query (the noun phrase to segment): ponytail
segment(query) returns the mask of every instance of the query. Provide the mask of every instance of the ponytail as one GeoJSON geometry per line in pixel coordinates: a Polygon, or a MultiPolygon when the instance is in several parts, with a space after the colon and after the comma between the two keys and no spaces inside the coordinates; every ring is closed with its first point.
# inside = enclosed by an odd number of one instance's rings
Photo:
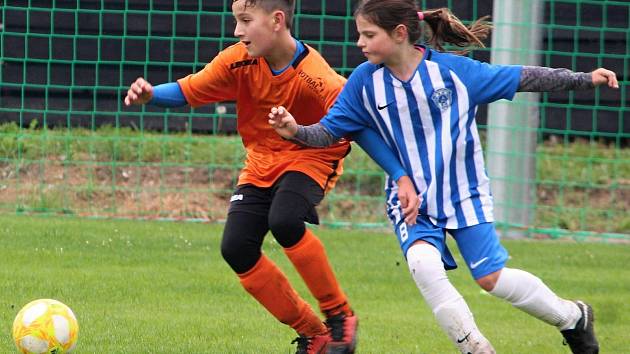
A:
{"type": "Polygon", "coordinates": [[[424,32],[424,40],[432,47],[440,51],[445,51],[444,44],[451,44],[464,49],[454,52],[458,54],[465,54],[471,49],[475,47],[484,48],[483,40],[487,38],[493,26],[487,21],[491,16],[484,16],[477,20],[468,27],[463,24],[448,8],[440,8],[421,11],[419,18],[425,22],[429,30],[424,32]]]}
{"type": "Polygon", "coordinates": [[[441,51],[445,51],[444,44],[451,44],[463,49],[454,53],[464,54],[474,47],[485,47],[482,41],[487,38],[492,27],[487,21],[489,16],[482,17],[467,28],[448,8],[431,9],[420,12],[415,0],[360,0],[354,12],[355,16],[362,16],[390,33],[399,25],[406,25],[409,37],[409,41],[412,45],[421,39],[435,49],[441,51]],[[423,22],[426,26],[420,26],[423,22]]]}

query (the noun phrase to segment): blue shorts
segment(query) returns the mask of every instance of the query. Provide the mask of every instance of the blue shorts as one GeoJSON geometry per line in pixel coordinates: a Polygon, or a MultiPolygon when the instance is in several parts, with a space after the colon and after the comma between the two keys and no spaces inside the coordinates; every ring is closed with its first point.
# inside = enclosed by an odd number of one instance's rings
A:
{"type": "Polygon", "coordinates": [[[446,243],[446,231],[453,236],[457,244],[461,254],[475,280],[504,268],[508,255],[505,248],[501,245],[493,223],[484,223],[459,229],[445,229],[434,225],[426,215],[419,215],[416,225],[409,226],[401,219],[394,228],[404,256],[415,241],[421,240],[430,243],[439,250],[446,270],[455,269],[457,265],[446,243]]]}

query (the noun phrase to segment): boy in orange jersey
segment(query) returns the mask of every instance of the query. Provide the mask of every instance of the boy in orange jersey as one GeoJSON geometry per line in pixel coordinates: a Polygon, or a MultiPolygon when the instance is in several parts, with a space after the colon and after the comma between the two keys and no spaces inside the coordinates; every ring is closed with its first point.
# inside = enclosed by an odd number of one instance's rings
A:
{"type": "Polygon", "coordinates": [[[295,4],[293,0],[234,0],[231,8],[236,21],[235,35],[241,41],[223,50],[201,71],[171,83],[153,86],[141,77],[130,86],[124,104],[151,104],[163,107],[176,107],[188,104],[194,107],[218,101],[236,101],[238,130],[247,153],[245,164],[232,197],[221,245],[221,254],[238,276],[243,287],[277,319],[295,329],[299,336],[296,340],[299,353],[353,353],[356,345],[357,319],[334,275],[321,242],[303,223],[319,223],[315,207],[335,184],[342,171],[342,159],[350,152],[350,145],[345,141],[324,149],[312,149],[297,146],[279,137],[267,122],[267,114],[274,105],[282,104],[297,115],[303,125],[316,124],[331,107],[345,82],[314,49],[293,38],[290,32],[295,4]],[[279,268],[260,250],[267,231],[272,233],[309,288],[327,319],[324,323],[305,301],[298,295],[279,268]]]}

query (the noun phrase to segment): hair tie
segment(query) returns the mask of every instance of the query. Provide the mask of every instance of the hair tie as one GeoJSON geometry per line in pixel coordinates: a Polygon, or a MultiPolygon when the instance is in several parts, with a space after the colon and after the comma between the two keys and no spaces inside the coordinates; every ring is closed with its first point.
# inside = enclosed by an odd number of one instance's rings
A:
{"type": "Polygon", "coordinates": [[[424,13],[422,11],[418,11],[420,12],[417,12],[419,20],[419,21],[423,21],[425,16],[424,17],[424,13]]]}

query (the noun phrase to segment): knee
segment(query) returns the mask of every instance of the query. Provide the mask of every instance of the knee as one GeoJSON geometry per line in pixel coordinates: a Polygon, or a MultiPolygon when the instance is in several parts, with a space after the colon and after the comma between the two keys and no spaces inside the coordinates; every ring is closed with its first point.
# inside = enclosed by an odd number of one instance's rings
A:
{"type": "Polygon", "coordinates": [[[248,247],[245,245],[240,245],[234,242],[231,242],[224,238],[221,244],[221,254],[223,258],[234,271],[238,274],[242,274],[254,267],[261,255],[260,250],[253,247],[248,247]]]}
{"type": "Polygon", "coordinates": [[[299,218],[289,210],[274,210],[269,213],[268,220],[269,228],[275,238],[282,247],[286,248],[297,244],[302,237],[305,231],[304,221],[299,218]]]}
{"type": "Polygon", "coordinates": [[[408,251],[406,255],[410,273],[419,287],[427,287],[439,281],[447,279],[446,271],[445,271],[440,252],[432,245],[423,241],[414,244],[408,251]]]}
{"type": "Polygon", "coordinates": [[[476,279],[477,284],[483,289],[488,292],[492,291],[496,285],[496,284],[502,270],[498,270],[500,271],[497,271],[482,277],[478,279],[476,279]]]}
{"type": "Polygon", "coordinates": [[[237,247],[235,247],[232,243],[228,242],[227,243],[225,237],[222,241],[220,250],[223,258],[228,264],[231,264],[238,256],[238,252],[237,247]]]}

